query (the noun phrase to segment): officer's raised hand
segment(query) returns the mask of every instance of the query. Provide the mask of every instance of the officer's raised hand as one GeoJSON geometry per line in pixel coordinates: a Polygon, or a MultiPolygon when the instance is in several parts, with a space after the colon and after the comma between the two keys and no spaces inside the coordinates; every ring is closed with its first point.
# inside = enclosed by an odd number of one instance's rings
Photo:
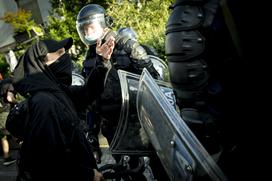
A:
{"type": "Polygon", "coordinates": [[[97,40],[96,53],[101,56],[103,57],[103,59],[104,63],[108,63],[108,62],[110,59],[113,52],[113,50],[115,46],[115,39],[114,37],[110,37],[106,42],[102,44],[101,38],[97,40]]]}

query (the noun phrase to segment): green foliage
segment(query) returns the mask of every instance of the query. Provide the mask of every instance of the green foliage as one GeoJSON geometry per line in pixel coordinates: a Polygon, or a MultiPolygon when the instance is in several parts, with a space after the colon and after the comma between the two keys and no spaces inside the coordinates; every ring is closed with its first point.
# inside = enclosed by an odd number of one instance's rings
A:
{"type": "Polygon", "coordinates": [[[72,37],[74,41],[74,52],[72,52],[72,54],[73,60],[78,61],[82,56],[86,50],[86,46],[81,42],[77,33],[76,26],[76,18],[74,13],[68,12],[64,10],[64,11],[58,13],[59,16],[50,16],[48,26],[45,28],[46,34],[45,38],[49,38],[57,40],[61,40],[65,38],[72,37]]]}
{"type": "Polygon", "coordinates": [[[10,24],[13,28],[16,33],[21,33],[26,31],[28,34],[30,38],[31,36],[30,30],[35,30],[36,33],[41,34],[43,33],[41,27],[40,27],[36,24],[32,18],[32,13],[23,9],[19,9],[17,12],[13,12],[9,11],[5,12],[4,16],[0,18],[2,20],[6,23],[10,24]]]}
{"type": "Polygon", "coordinates": [[[30,31],[33,25],[34,25],[34,22],[35,21],[31,20],[32,15],[30,11],[27,11],[23,9],[20,9],[16,12],[11,12],[7,11],[1,19],[2,20],[6,23],[7,23],[11,24],[14,29],[15,32],[19,32],[30,31]]]}
{"type": "Polygon", "coordinates": [[[142,5],[144,5],[140,9],[136,7],[134,3],[130,3],[124,0],[123,4],[119,5],[113,1],[113,3],[109,4],[109,8],[107,10],[108,14],[114,18],[115,24],[115,28],[117,29],[121,27],[132,27],[137,33],[139,42],[150,46],[154,47],[159,54],[161,58],[165,59],[164,41],[165,43],[165,26],[168,19],[170,13],[169,11],[169,7],[171,4],[171,0],[158,0],[144,1],[142,5]]]}
{"type": "Polygon", "coordinates": [[[50,12],[52,16],[49,19],[48,27],[46,29],[46,38],[51,38],[59,40],[64,38],[71,37],[74,39],[74,51],[72,55],[74,60],[81,65],[85,53],[87,48],[81,41],[77,33],[76,26],[76,18],[78,13],[82,7],[90,3],[96,3],[102,5],[106,10],[108,14],[114,18],[115,24],[113,28],[116,30],[121,27],[132,27],[137,33],[139,42],[146,45],[151,46],[156,49],[162,59],[165,59],[164,40],[165,42],[165,26],[169,16],[169,7],[171,4],[171,0],[146,0],[142,1],[142,8],[137,8],[134,3],[132,3],[127,0],[123,0],[123,4],[118,4],[116,0],[84,0],[80,1],[68,0],[61,0],[61,4],[59,0],[50,0],[54,11],[50,12]]]}
{"type": "MultiPolygon", "coordinates": [[[[32,18],[32,13],[23,9],[19,9],[19,10],[15,12],[9,11],[5,12],[3,16],[0,19],[9,24],[13,27],[15,34],[19,34],[27,32],[29,37],[29,38],[32,37],[31,33],[32,29],[38,36],[43,36],[43,30],[41,26],[37,24],[36,24],[32,18]]],[[[29,39],[27,43],[19,43],[14,50],[15,54],[17,58],[21,56],[25,51],[29,45],[33,42],[37,40],[36,38],[33,39],[29,39]]],[[[10,74],[9,65],[6,61],[4,54],[0,54],[0,70],[3,76],[6,77],[10,74]]]]}
{"type": "Polygon", "coordinates": [[[70,12],[76,16],[82,7],[86,5],[91,3],[98,4],[99,4],[105,8],[107,7],[107,2],[111,2],[111,0],[76,0],[78,1],[72,0],[61,0],[61,2],[58,0],[50,0],[51,4],[53,9],[62,9],[68,12],[70,12]]]}
{"type": "Polygon", "coordinates": [[[0,73],[2,74],[3,78],[8,77],[9,73],[9,64],[7,63],[4,55],[0,54],[0,73]]]}

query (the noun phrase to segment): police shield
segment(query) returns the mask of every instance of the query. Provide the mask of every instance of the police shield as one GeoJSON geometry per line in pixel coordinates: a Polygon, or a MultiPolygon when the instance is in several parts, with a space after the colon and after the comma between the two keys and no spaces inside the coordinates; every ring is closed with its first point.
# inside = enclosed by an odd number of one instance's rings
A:
{"type": "MultiPolygon", "coordinates": [[[[139,85],[139,81],[140,75],[135,74],[121,70],[118,70],[118,74],[120,82],[122,97],[122,102],[120,114],[117,128],[110,146],[111,153],[114,155],[120,154],[131,155],[139,155],[137,156],[154,154],[154,150],[146,135],[143,130],[139,121],[136,106],[136,99],[139,85]]],[[[170,87],[170,84],[162,81],[156,80],[161,87],[161,91],[166,95],[174,107],[176,105],[173,96],[173,91],[170,87]]]]}
{"type": "Polygon", "coordinates": [[[138,115],[141,125],[147,134],[169,177],[173,181],[188,180],[192,180],[203,176],[208,177],[212,180],[217,181],[223,181],[227,180],[222,171],[208,153],[182,119],[179,115],[174,107],[170,103],[162,92],[157,83],[152,78],[148,71],[144,70],[140,78],[137,96],[137,107],[138,115]]]}
{"type": "Polygon", "coordinates": [[[72,85],[80,85],[78,86],[83,85],[85,84],[85,82],[84,77],[81,75],[73,71],[72,74],[72,85]]]}
{"type": "Polygon", "coordinates": [[[169,74],[168,67],[164,61],[158,57],[153,55],[148,55],[150,60],[151,60],[154,67],[159,74],[160,75],[160,79],[164,81],[169,82],[170,80],[169,74]]]}

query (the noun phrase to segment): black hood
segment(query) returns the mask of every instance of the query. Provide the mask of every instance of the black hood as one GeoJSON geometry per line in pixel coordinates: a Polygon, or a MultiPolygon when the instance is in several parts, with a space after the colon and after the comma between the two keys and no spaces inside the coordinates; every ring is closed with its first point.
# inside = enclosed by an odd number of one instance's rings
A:
{"type": "MultiPolygon", "coordinates": [[[[68,38],[61,41],[49,40],[42,40],[30,46],[26,51],[19,59],[18,63],[14,71],[13,84],[15,88],[21,95],[32,94],[38,91],[51,91],[55,92],[57,91],[61,91],[58,80],[47,65],[44,63],[44,59],[48,52],[49,53],[54,52],[59,49],[63,47],[67,50],[71,47],[73,41],[72,38],[68,38]]],[[[70,66],[65,66],[68,67],[70,66]]]]}

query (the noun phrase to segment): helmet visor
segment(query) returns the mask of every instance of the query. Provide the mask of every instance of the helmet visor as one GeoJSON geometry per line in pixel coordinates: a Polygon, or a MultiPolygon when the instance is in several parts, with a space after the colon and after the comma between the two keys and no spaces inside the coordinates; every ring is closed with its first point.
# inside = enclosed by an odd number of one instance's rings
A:
{"type": "Polygon", "coordinates": [[[103,30],[105,26],[104,15],[102,14],[97,14],[85,19],[78,21],[77,21],[76,25],[78,33],[82,41],[83,42],[87,45],[92,45],[96,43],[97,39],[102,38],[103,34],[103,30]]]}

